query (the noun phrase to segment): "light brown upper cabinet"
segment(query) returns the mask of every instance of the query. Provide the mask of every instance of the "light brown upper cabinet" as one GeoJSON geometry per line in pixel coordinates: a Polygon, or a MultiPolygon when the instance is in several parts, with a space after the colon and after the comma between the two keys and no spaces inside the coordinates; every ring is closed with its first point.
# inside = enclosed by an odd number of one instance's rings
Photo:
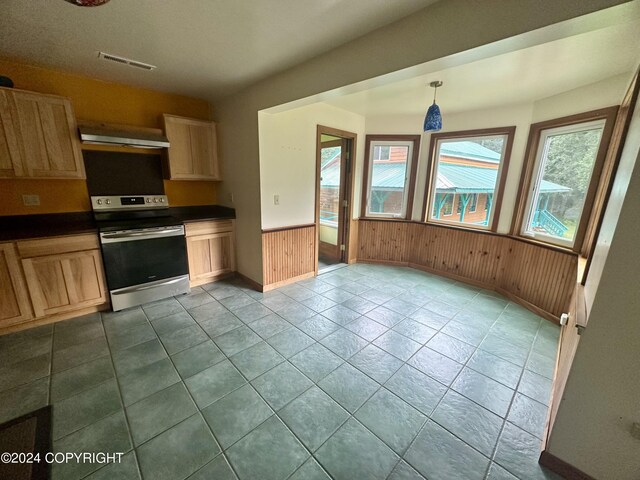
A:
{"type": "Polygon", "coordinates": [[[84,169],[74,113],[69,99],[61,97],[3,88],[0,92],[0,177],[52,178],[85,178],[84,169]]]}
{"type": "Polygon", "coordinates": [[[221,180],[217,151],[216,124],[212,122],[164,114],[163,119],[165,132],[171,144],[168,150],[167,169],[171,180],[221,180]]]}

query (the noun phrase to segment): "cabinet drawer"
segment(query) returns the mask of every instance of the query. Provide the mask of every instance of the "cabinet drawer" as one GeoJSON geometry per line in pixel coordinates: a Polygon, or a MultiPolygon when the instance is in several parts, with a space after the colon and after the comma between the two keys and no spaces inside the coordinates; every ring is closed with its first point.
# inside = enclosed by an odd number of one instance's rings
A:
{"type": "Polygon", "coordinates": [[[186,236],[189,237],[199,235],[204,235],[217,233],[230,232],[234,229],[234,220],[212,220],[210,221],[206,221],[187,223],[185,227],[186,236]]]}
{"type": "Polygon", "coordinates": [[[96,234],[83,234],[79,235],[46,238],[42,239],[26,240],[17,242],[18,250],[21,257],[25,258],[66,253],[87,250],[92,250],[100,248],[98,237],[96,234]]]}

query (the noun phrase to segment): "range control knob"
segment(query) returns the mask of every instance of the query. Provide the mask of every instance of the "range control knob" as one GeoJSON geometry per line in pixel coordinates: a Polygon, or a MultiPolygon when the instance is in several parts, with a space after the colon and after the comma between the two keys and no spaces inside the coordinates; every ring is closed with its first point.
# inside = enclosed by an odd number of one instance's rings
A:
{"type": "Polygon", "coordinates": [[[164,203],[165,199],[164,198],[160,198],[160,202],[163,203],[164,203]]]}
{"type": "Polygon", "coordinates": [[[150,198],[146,198],[146,203],[151,203],[151,199],[150,198]]]}
{"type": "Polygon", "coordinates": [[[153,201],[154,203],[158,203],[158,198],[154,198],[153,201]]]}
{"type": "Polygon", "coordinates": [[[95,202],[99,205],[102,205],[103,202],[102,199],[99,199],[95,202]]]}
{"type": "Polygon", "coordinates": [[[112,204],[111,203],[111,200],[110,199],[106,199],[105,203],[108,205],[112,204]]]}

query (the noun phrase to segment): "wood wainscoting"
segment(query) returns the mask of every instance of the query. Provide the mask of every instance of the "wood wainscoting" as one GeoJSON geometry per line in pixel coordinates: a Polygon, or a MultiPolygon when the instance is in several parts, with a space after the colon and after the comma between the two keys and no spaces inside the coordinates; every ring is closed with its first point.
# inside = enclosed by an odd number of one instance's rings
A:
{"type": "Polygon", "coordinates": [[[567,309],[577,277],[578,255],[573,253],[511,237],[487,232],[465,230],[414,222],[359,219],[357,260],[361,262],[405,265],[446,276],[489,289],[495,290],[533,310],[544,317],[557,322],[561,314],[567,309]]]}
{"type": "Polygon", "coordinates": [[[316,248],[316,233],[314,224],[310,224],[266,230],[262,230],[263,278],[263,292],[310,277],[315,276],[316,248]]]}

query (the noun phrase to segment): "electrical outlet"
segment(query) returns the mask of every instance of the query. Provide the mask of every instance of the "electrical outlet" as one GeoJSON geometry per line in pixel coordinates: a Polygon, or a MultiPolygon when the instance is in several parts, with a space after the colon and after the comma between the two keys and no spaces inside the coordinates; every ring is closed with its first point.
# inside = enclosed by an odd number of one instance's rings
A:
{"type": "Polygon", "coordinates": [[[23,203],[26,206],[39,206],[40,204],[40,199],[39,195],[35,194],[29,194],[27,195],[22,195],[23,203]]]}
{"type": "Polygon", "coordinates": [[[279,205],[279,195],[277,194],[275,194],[273,198],[274,205],[279,205]]]}

